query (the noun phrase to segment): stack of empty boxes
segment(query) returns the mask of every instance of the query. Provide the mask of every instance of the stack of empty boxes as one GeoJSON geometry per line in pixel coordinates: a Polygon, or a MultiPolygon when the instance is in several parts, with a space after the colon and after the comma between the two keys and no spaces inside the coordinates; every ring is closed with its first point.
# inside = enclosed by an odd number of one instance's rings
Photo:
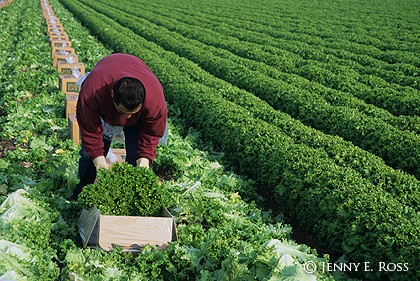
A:
{"type": "Polygon", "coordinates": [[[66,106],[65,115],[68,120],[70,137],[76,144],[80,144],[80,132],[76,117],[76,107],[79,91],[79,87],[76,83],[85,72],[85,68],[84,64],[78,61],[78,57],[67,34],[64,30],[58,18],[56,17],[47,0],[41,0],[41,5],[43,12],[47,27],[47,34],[49,38],[51,49],[51,53],[53,64],[57,69],[59,76],[59,89],[65,93],[66,97],[66,106]]]}
{"type": "MultiPolygon", "coordinates": [[[[83,243],[84,248],[90,246],[107,250],[112,250],[117,245],[121,247],[126,251],[135,253],[140,252],[143,247],[148,244],[155,245],[162,249],[166,248],[169,242],[177,240],[177,233],[175,223],[173,218],[166,208],[162,208],[162,214],[157,217],[125,216],[105,216],[100,214],[95,206],[89,210],[83,210],[78,223],[78,227],[83,243]]],[[[80,136],[79,127],[76,118],[76,107],[79,91],[79,87],[76,83],[85,72],[85,68],[83,63],[78,62],[78,58],[69,40],[67,35],[59,21],[54,15],[49,5],[47,0],[41,0],[41,4],[46,22],[52,53],[53,65],[56,66],[59,76],[59,88],[66,94],[66,117],[68,120],[70,137],[76,144],[80,144],[80,136]]],[[[125,149],[112,149],[107,157],[108,164],[125,161],[125,149]]]]}
{"type": "MultiPolygon", "coordinates": [[[[47,0],[41,0],[41,5],[46,23],[51,49],[51,53],[53,64],[57,69],[59,76],[59,89],[64,92],[66,96],[65,115],[68,120],[69,136],[76,144],[80,144],[80,132],[76,116],[76,106],[79,93],[79,87],[76,82],[85,74],[85,68],[84,64],[78,61],[78,57],[67,34],[64,30],[59,20],[54,14],[47,0]]],[[[121,162],[125,161],[125,149],[111,149],[109,156],[107,158],[108,164],[112,165],[115,162],[121,162]]]]}

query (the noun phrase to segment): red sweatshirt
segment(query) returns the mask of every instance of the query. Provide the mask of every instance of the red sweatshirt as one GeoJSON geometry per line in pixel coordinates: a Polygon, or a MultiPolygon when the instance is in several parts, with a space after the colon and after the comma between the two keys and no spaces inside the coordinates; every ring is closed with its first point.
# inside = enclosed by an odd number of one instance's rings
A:
{"type": "Polygon", "coordinates": [[[167,109],[161,84],[145,63],[138,58],[134,56],[126,54],[112,54],[100,60],[92,70],[83,83],[80,91],[76,109],[77,120],[80,128],[82,143],[86,152],[92,160],[99,156],[104,156],[102,132],[103,134],[103,129],[100,117],[107,123],[112,125],[125,126],[133,125],[139,121],[139,129],[137,157],[143,157],[148,158],[151,162],[156,156],[156,148],[160,139],[164,133],[167,117],[167,109]],[[111,91],[118,80],[124,77],[129,77],[136,78],[142,82],[145,88],[145,99],[142,107],[140,111],[129,118],[118,112],[114,105],[111,95],[111,91]]]}

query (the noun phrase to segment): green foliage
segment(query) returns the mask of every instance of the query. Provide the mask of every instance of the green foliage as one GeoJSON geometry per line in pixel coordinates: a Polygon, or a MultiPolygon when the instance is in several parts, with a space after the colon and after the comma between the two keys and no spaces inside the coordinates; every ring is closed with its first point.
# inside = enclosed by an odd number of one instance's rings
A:
{"type": "MultiPolygon", "coordinates": [[[[0,274],[9,271],[0,278],[39,280],[312,280],[316,276],[303,273],[302,262],[310,260],[319,265],[326,260],[307,247],[289,242],[292,229],[259,208],[249,200],[264,201],[254,193],[258,185],[275,198],[277,204],[294,216],[303,227],[353,262],[376,261],[406,262],[411,266],[409,272],[387,274],[379,271],[364,274],[363,279],[384,280],[414,279],[418,271],[412,265],[418,264],[418,179],[387,165],[418,175],[418,139],[414,134],[419,132],[418,105],[418,56],[417,23],[410,21],[416,10],[412,0],[389,4],[387,9],[377,3],[350,1],[344,13],[339,2],[283,1],[281,7],[245,2],[232,9],[214,9],[214,2],[174,1],[136,1],[128,3],[119,1],[51,0],[55,11],[63,21],[82,62],[89,68],[111,50],[104,49],[84,27],[115,51],[132,53],[144,59],[162,81],[168,101],[178,108],[177,117],[184,119],[186,124],[202,130],[199,135],[224,153],[222,160],[254,180],[249,180],[225,170],[211,155],[192,149],[191,144],[175,135],[170,135],[170,145],[158,148],[158,157],[152,167],[165,181],[161,187],[164,192],[162,202],[175,216],[179,238],[163,251],[149,245],[136,257],[118,250],[108,252],[77,247],[77,219],[83,204],[64,200],[76,181],[77,147],[67,140],[67,121],[64,117],[64,97],[57,89],[57,78],[51,60],[39,3],[14,1],[0,16],[2,55],[0,59],[0,140],[13,142],[13,151],[2,151],[0,162],[0,198],[2,205],[0,274]],[[35,191],[10,205],[9,195],[23,187],[35,191]],[[302,123],[350,140],[352,144],[308,127],[302,123]],[[373,5],[378,13],[360,13],[361,8],[373,5]],[[303,123],[276,111],[273,107],[285,111],[303,123]],[[245,6],[255,7],[252,12],[238,11],[245,6]],[[10,254],[12,248],[30,258],[10,254]],[[381,156],[375,157],[358,146],[381,156]],[[264,17],[256,17],[255,11],[262,12],[264,17]],[[74,21],[74,14],[84,25],[74,21]],[[379,21],[382,28],[373,27],[379,21]],[[319,12],[329,14],[321,18],[319,12]]],[[[142,185],[155,186],[155,175],[142,174],[140,181],[124,167],[120,167],[119,188],[111,185],[113,171],[100,171],[98,184],[89,187],[96,198],[115,195],[120,198],[104,202],[121,210],[133,208],[150,209],[150,202],[144,205],[130,197],[130,192],[157,197],[142,185]]],[[[328,274],[317,272],[316,280],[332,280],[328,274]]]]}
{"type": "MultiPolygon", "coordinates": [[[[252,45],[241,51],[243,43],[228,38],[218,39],[216,35],[194,28],[193,32],[182,24],[149,14],[137,5],[127,7],[123,17],[120,5],[109,3],[109,5],[90,1],[89,6],[100,10],[119,24],[118,42],[113,43],[115,36],[107,36],[103,40],[125,52],[135,53],[138,49],[129,38],[124,39],[121,33],[133,33],[129,36],[141,35],[140,40],[146,39],[155,43],[144,42],[145,47],[153,52],[165,53],[158,48],[164,48],[188,59],[177,63],[176,71],[182,70],[182,74],[177,75],[172,71],[164,70],[164,74],[157,71],[162,65],[154,66],[153,59],[148,62],[161,77],[161,79],[169,84],[177,79],[187,83],[185,72],[190,74],[202,84],[212,84],[211,88],[214,89],[214,83],[210,82],[216,77],[237,87],[245,90],[262,99],[275,109],[285,112],[307,125],[332,135],[338,135],[360,147],[380,157],[389,165],[396,169],[402,169],[419,178],[420,164],[416,159],[420,159],[420,140],[415,133],[420,131],[409,132],[405,130],[412,125],[407,124],[398,129],[398,125],[406,119],[395,117],[401,115],[414,115],[406,122],[417,124],[412,126],[418,128],[420,122],[416,112],[420,103],[418,91],[411,89],[394,89],[388,84],[383,85],[394,90],[390,93],[376,90],[370,94],[364,94],[368,103],[384,92],[385,97],[377,98],[378,107],[374,107],[359,99],[357,93],[363,95],[365,89],[372,90],[364,85],[349,92],[343,92],[320,85],[309,75],[305,79],[297,75],[284,73],[276,70],[284,64],[267,66],[259,61],[262,60],[268,64],[275,61],[276,56],[268,52],[261,50],[261,46],[252,45]],[[253,60],[240,57],[229,52],[225,49],[247,56],[253,51],[253,60]],[[390,110],[389,105],[397,111],[394,116],[380,107],[390,110]],[[400,94],[402,90],[406,91],[405,95],[400,94]]],[[[296,65],[303,66],[295,72],[299,74],[305,73],[305,67],[308,63],[315,76],[327,70],[316,66],[316,62],[297,61],[296,65]]],[[[333,70],[328,70],[329,78],[325,79],[330,88],[336,79],[343,83],[344,78],[334,78],[333,70]]],[[[172,53],[165,54],[165,59],[173,61],[178,60],[172,53]]],[[[139,50],[142,58],[147,59],[147,51],[139,50]]],[[[339,77],[348,77],[347,72],[339,77]]]]}
{"type": "Polygon", "coordinates": [[[78,200],[81,204],[87,208],[96,206],[101,213],[105,215],[136,216],[157,216],[165,203],[164,192],[158,181],[157,177],[152,170],[144,168],[136,168],[126,163],[116,163],[109,170],[105,169],[99,169],[97,177],[97,183],[88,185],[83,188],[78,200]]]}
{"type": "MultiPolygon", "coordinates": [[[[203,138],[210,140],[221,150],[225,152],[224,160],[235,167],[237,171],[254,179],[270,193],[275,191],[277,203],[322,241],[328,242],[329,247],[344,253],[354,260],[398,260],[411,245],[408,235],[416,229],[418,216],[413,207],[406,207],[406,192],[415,188],[418,182],[415,178],[407,179],[405,192],[400,193],[396,179],[391,192],[402,196],[393,196],[381,187],[392,177],[387,175],[378,181],[374,176],[368,180],[369,169],[359,169],[358,164],[364,162],[363,157],[344,163],[331,156],[331,150],[318,149],[315,136],[313,147],[290,137],[286,130],[282,131],[271,123],[270,116],[256,115],[252,109],[252,103],[245,107],[215,94],[214,87],[208,87],[203,81],[214,78],[202,71],[195,76],[180,66],[184,61],[179,56],[185,57],[212,74],[238,87],[258,95],[273,107],[289,113],[292,117],[301,119],[305,124],[332,134],[340,134],[358,146],[376,153],[389,165],[403,169],[414,175],[418,174],[418,161],[413,165],[413,156],[419,153],[418,138],[414,133],[402,130],[394,126],[396,120],[382,111],[376,111],[352,98],[347,97],[338,92],[322,89],[317,83],[307,84],[308,88],[298,86],[304,81],[283,80],[285,76],[264,65],[232,56],[229,52],[188,39],[162,25],[151,24],[138,18],[134,9],[122,16],[120,11],[98,2],[78,1],[79,6],[67,0],[62,2],[76,14],[81,21],[86,23],[100,39],[119,51],[132,53],[142,58],[163,82],[168,102],[179,105],[181,116],[189,125],[201,130],[203,138]],[[398,238],[393,252],[382,249],[371,253],[376,244],[370,237],[388,237],[388,232],[369,231],[354,233],[349,225],[358,225],[361,213],[375,218],[381,214],[383,205],[388,206],[386,211],[404,230],[386,219],[382,221],[398,238]],[[365,246],[348,250],[342,244],[354,239],[365,246]],[[347,216],[340,216],[336,210],[350,201],[358,202],[346,208],[347,216]],[[351,100],[356,104],[339,104],[351,100]],[[380,200],[375,202],[376,194],[381,194],[380,200]]],[[[414,263],[416,255],[411,254],[404,259],[414,263]]],[[[419,193],[414,193],[409,204],[413,205],[419,193]]],[[[419,61],[413,57],[409,57],[411,62],[419,61]]],[[[225,218],[216,218],[219,223],[225,218]]],[[[408,276],[414,272],[405,272],[408,276]]]]}
{"type": "Polygon", "coordinates": [[[26,277],[30,280],[52,280],[58,277],[59,273],[58,265],[52,260],[56,255],[54,250],[50,246],[51,225],[55,217],[55,213],[49,211],[48,205],[41,201],[39,195],[36,190],[30,190],[18,189],[7,197],[0,206],[0,236],[3,240],[0,240],[0,273],[16,271],[20,279],[26,277]]]}
{"type": "Polygon", "coordinates": [[[131,257],[118,248],[111,252],[99,251],[95,249],[82,249],[74,245],[75,244],[68,240],[64,242],[66,245],[64,251],[66,254],[64,259],[65,265],[61,273],[62,278],[66,280],[70,280],[74,279],[79,280],[88,280],[99,281],[104,280],[115,281],[119,280],[123,281],[134,280],[142,281],[142,273],[138,271],[136,267],[133,266],[131,257]]]}
{"type": "Polygon", "coordinates": [[[43,280],[56,280],[59,275],[59,268],[53,261],[49,259],[48,252],[42,249],[31,248],[2,239],[0,241],[0,273],[2,274],[2,278],[8,280],[26,280],[30,281],[43,280]]]}

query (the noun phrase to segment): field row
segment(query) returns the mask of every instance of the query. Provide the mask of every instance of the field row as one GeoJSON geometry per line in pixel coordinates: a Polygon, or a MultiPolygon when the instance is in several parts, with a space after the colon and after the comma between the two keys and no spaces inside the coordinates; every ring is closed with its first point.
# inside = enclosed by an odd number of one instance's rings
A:
{"type": "MultiPolygon", "coordinates": [[[[285,112],[309,126],[333,135],[338,135],[358,146],[384,159],[387,164],[395,168],[404,170],[418,177],[420,170],[420,139],[417,132],[420,119],[416,117],[391,121],[395,126],[386,121],[387,117],[383,121],[381,111],[363,104],[356,100],[337,91],[330,91],[306,80],[299,80],[296,76],[284,79],[275,69],[250,61],[242,60],[223,50],[189,40],[176,33],[168,31],[164,28],[152,25],[126,13],[124,17],[116,18],[121,11],[106,5],[90,2],[80,1],[112,18],[116,19],[119,23],[145,38],[168,50],[172,51],[196,63],[211,74],[252,93],[263,99],[275,109],[285,112]],[[404,130],[409,128],[412,132],[404,130]]],[[[410,104],[418,108],[415,101],[416,95],[410,104]]]]}
{"type": "MultiPolygon", "coordinates": [[[[330,25],[328,22],[331,17],[313,17],[309,21],[307,17],[299,18],[300,14],[294,15],[289,11],[282,15],[282,7],[273,7],[273,10],[281,10],[275,12],[277,19],[281,14],[281,20],[275,19],[277,25],[270,29],[267,25],[267,18],[263,15],[256,17],[252,15],[247,17],[242,13],[238,14],[235,10],[226,15],[226,9],[219,8],[216,13],[213,7],[206,7],[206,3],[194,9],[189,8],[189,3],[180,1],[163,4],[158,1],[147,5],[143,0],[129,5],[139,8],[143,6],[148,12],[164,16],[169,20],[178,20],[194,26],[204,27],[211,31],[233,36],[243,41],[260,42],[261,45],[278,47],[300,55],[304,58],[326,60],[333,62],[340,62],[366,74],[382,73],[383,78],[399,81],[394,76],[402,77],[400,75],[416,76],[418,63],[410,63],[409,61],[398,63],[387,50],[395,50],[395,55],[409,51],[413,60],[417,60],[415,53],[419,48],[418,39],[415,35],[415,26],[410,26],[405,29],[393,30],[396,26],[389,25],[387,29],[383,28],[377,31],[382,35],[375,40],[363,37],[363,28],[369,29],[366,33],[370,36],[377,26],[377,22],[373,21],[370,26],[364,22],[360,27],[360,19],[353,19],[354,23],[343,21],[342,17],[330,25]],[[315,28],[324,32],[331,30],[327,35],[319,36],[309,28],[315,28]],[[403,35],[402,34],[412,35],[409,40],[404,41],[393,38],[403,35]],[[339,25],[346,25],[348,37],[340,38],[345,32],[339,29],[339,25]],[[369,45],[373,40],[382,46],[375,48],[369,45]],[[389,61],[374,58],[384,58],[389,55],[389,61]],[[386,34],[388,30],[392,30],[392,34],[386,34]],[[352,38],[360,43],[351,42],[352,38]],[[368,53],[377,54],[371,57],[368,53]],[[330,30],[333,24],[335,29],[330,30]],[[316,22],[311,25],[311,20],[316,22]],[[288,21],[293,23],[287,25],[288,21]]],[[[401,22],[394,24],[401,27],[401,22]]]]}
{"type": "MultiPolygon", "coordinates": [[[[0,118],[0,182],[0,279],[15,280],[232,280],[268,280],[272,278],[292,278],[296,276],[320,280],[334,280],[330,275],[322,272],[310,275],[303,270],[302,263],[309,261],[319,266],[328,261],[328,257],[321,257],[308,246],[297,244],[290,239],[292,228],[256,207],[254,203],[246,203],[237,193],[255,195],[255,182],[226,171],[206,153],[193,148],[196,144],[191,136],[186,139],[181,137],[176,126],[170,122],[169,145],[158,148],[158,156],[152,168],[159,174],[164,174],[168,179],[162,183],[167,193],[168,209],[176,216],[179,240],[171,243],[164,252],[149,245],[136,257],[117,250],[109,252],[82,247],[77,229],[77,223],[82,207],[78,202],[65,201],[77,181],[77,163],[79,146],[69,139],[67,120],[64,116],[66,99],[63,89],[58,87],[59,75],[53,61],[47,26],[43,17],[39,0],[24,2],[16,1],[7,8],[7,14],[0,19],[0,27],[8,33],[0,41],[4,56],[0,57],[0,103],[3,109],[0,118]],[[20,21],[23,16],[27,17],[28,21],[20,21]]],[[[96,41],[55,1],[51,1],[60,21],[64,26],[81,61],[95,62],[111,51],[96,41]]],[[[48,1],[42,0],[40,4],[47,5],[48,1]]]]}
{"type": "MultiPolygon", "coordinates": [[[[407,194],[412,194],[414,201],[418,201],[418,181],[413,177],[403,173],[406,183],[407,191],[399,192],[400,196],[391,195],[386,189],[391,186],[399,186],[396,178],[391,179],[388,175],[399,172],[383,167],[389,174],[375,184],[369,179],[370,172],[357,171],[332,157],[323,149],[309,147],[305,144],[295,142],[289,135],[272,124],[264,121],[277,117],[272,109],[264,118],[262,111],[250,108],[264,106],[250,95],[241,100],[242,105],[228,101],[241,98],[234,93],[247,93],[230,85],[221,83],[222,86],[215,91],[216,78],[208,73],[197,70],[195,74],[188,70],[194,63],[164,49],[168,46],[162,43],[170,38],[164,33],[138,31],[139,25],[126,15],[116,12],[108,5],[100,5],[95,2],[90,2],[84,5],[82,1],[63,0],[62,2],[91,32],[115,51],[132,53],[144,59],[162,81],[168,102],[179,108],[180,116],[202,132],[205,138],[212,141],[226,153],[224,158],[242,174],[248,175],[266,188],[267,192],[274,192],[278,203],[290,214],[297,218],[302,225],[332,248],[339,249],[352,260],[368,260],[374,262],[382,260],[392,260],[402,256],[410,264],[415,264],[417,258],[412,235],[418,230],[418,212],[415,205],[405,202],[407,194]],[[388,253],[389,246],[402,252],[388,253]],[[363,249],[356,245],[364,245],[363,249]],[[154,40],[149,39],[153,34],[154,40]]],[[[187,44],[177,42],[186,49],[192,48],[187,44]]],[[[203,52],[199,59],[204,59],[209,53],[203,52]]],[[[366,275],[387,274],[375,272],[366,275]]],[[[409,270],[408,275],[417,273],[409,270]]],[[[369,171],[373,171],[372,167],[368,164],[369,171]]],[[[260,80],[260,86],[266,85],[260,80]]],[[[312,109],[308,103],[308,110],[312,109]]]]}
{"type": "MultiPolygon", "coordinates": [[[[341,91],[343,96],[349,96],[346,101],[354,97],[388,110],[396,115],[418,115],[417,105],[420,101],[416,96],[418,90],[389,83],[374,76],[361,74],[347,66],[340,65],[329,56],[321,55],[315,59],[304,59],[299,56],[281,48],[271,47],[261,40],[261,34],[246,34],[243,28],[231,29],[218,32],[213,31],[214,21],[208,20],[209,24],[205,26],[201,24],[206,17],[196,17],[189,21],[185,22],[187,17],[181,13],[177,14],[172,11],[158,14],[152,6],[149,12],[135,4],[120,9],[117,1],[113,7],[137,18],[145,19],[140,23],[150,29],[156,29],[156,25],[181,35],[180,40],[186,41],[185,37],[191,39],[188,43],[203,48],[213,46],[238,56],[230,55],[230,60],[234,60],[253,69],[263,69],[270,77],[287,81],[308,90],[324,92],[334,90],[341,91]],[[240,37],[246,37],[256,43],[238,40],[240,37]],[[248,61],[250,60],[263,63],[259,65],[248,61]],[[324,85],[316,87],[315,82],[324,85]],[[196,40],[204,44],[197,44],[196,40]]],[[[412,72],[413,76],[404,75],[403,79],[413,80],[411,84],[418,88],[416,76],[418,69],[413,66],[412,72]]],[[[312,51],[314,47],[302,46],[298,49],[312,51]]],[[[402,76],[394,72],[387,75],[394,78],[402,76]]],[[[338,101],[329,100],[334,104],[338,101]]],[[[280,40],[271,40],[275,43],[280,40]]],[[[374,69],[383,69],[381,66],[374,69]]],[[[356,102],[352,100],[351,105],[356,102]]],[[[290,41],[285,40],[291,45],[290,41]]],[[[228,56],[227,52],[224,57],[228,56]]]]}

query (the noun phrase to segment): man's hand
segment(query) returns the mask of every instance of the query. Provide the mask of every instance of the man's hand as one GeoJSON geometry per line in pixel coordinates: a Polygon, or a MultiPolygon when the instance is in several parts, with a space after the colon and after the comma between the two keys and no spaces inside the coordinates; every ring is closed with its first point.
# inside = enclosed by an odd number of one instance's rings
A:
{"type": "Polygon", "coordinates": [[[109,169],[109,167],[106,161],[104,156],[100,156],[94,159],[93,160],[94,166],[95,164],[96,170],[97,170],[101,168],[109,169]]]}
{"type": "Polygon", "coordinates": [[[136,160],[137,166],[138,167],[142,167],[149,168],[149,159],[145,158],[141,157],[143,158],[140,158],[136,160]]]}

